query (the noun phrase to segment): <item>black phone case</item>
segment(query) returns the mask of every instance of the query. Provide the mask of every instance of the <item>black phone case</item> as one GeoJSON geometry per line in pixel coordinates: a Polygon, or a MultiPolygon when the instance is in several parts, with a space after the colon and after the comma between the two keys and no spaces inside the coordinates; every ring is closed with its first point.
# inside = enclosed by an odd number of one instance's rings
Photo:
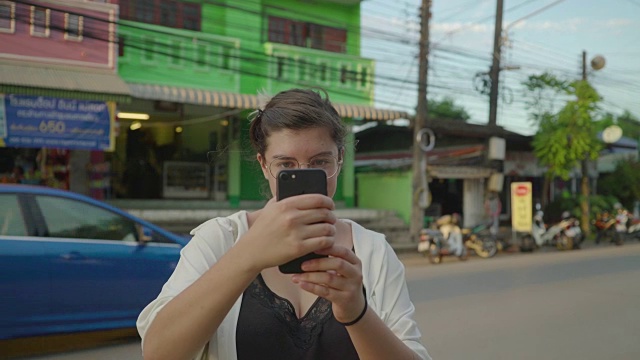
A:
{"type": "MultiPolygon", "coordinates": [[[[327,180],[325,172],[319,169],[294,169],[290,170],[281,170],[277,178],[276,197],[278,201],[290,197],[305,194],[315,193],[327,195],[327,180]]],[[[287,274],[302,273],[301,264],[305,261],[316,258],[328,257],[325,255],[321,255],[314,253],[310,253],[301,257],[299,257],[279,266],[280,271],[287,274]]]]}

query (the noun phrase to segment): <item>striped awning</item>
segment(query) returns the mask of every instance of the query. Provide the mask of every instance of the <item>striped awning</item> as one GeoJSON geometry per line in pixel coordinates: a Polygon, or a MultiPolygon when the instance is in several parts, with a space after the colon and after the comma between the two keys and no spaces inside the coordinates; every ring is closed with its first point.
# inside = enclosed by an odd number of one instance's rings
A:
{"type": "Polygon", "coordinates": [[[366,120],[373,120],[382,121],[400,119],[406,119],[410,116],[405,112],[378,108],[367,106],[342,104],[334,104],[334,106],[342,118],[352,118],[366,120]]]}
{"type": "MultiPolygon", "coordinates": [[[[193,88],[188,88],[164,85],[145,84],[129,83],[128,85],[133,97],[148,100],[161,100],[182,103],[209,106],[242,109],[257,109],[259,105],[258,97],[254,95],[225,92],[193,88]]],[[[408,118],[407,112],[374,108],[369,106],[341,104],[333,104],[342,118],[353,118],[365,120],[376,120],[381,121],[408,118]]]]}
{"type": "Polygon", "coordinates": [[[161,100],[189,104],[240,109],[256,109],[258,106],[258,98],[254,95],[241,94],[193,88],[187,88],[163,85],[143,84],[129,83],[128,85],[133,97],[142,99],[153,100],[161,100]]]}
{"type": "Polygon", "coordinates": [[[57,97],[87,100],[130,102],[129,89],[126,84],[115,72],[108,70],[71,68],[62,66],[31,64],[18,64],[12,61],[8,62],[2,61],[0,65],[0,92],[10,94],[57,97]]]}

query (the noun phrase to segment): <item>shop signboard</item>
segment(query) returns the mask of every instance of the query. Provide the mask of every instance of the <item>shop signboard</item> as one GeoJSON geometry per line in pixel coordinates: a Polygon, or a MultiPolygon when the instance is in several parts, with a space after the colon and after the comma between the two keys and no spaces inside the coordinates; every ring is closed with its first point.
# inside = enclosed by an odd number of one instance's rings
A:
{"type": "Polygon", "coordinates": [[[110,102],[67,99],[40,96],[6,95],[0,95],[0,145],[8,147],[27,148],[48,148],[94,150],[112,150],[114,143],[112,133],[115,116],[115,104],[110,102]]]}
{"type": "Polygon", "coordinates": [[[511,184],[512,219],[512,227],[514,231],[523,232],[531,232],[532,226],[532,182],[515,182],[511,184]]]}

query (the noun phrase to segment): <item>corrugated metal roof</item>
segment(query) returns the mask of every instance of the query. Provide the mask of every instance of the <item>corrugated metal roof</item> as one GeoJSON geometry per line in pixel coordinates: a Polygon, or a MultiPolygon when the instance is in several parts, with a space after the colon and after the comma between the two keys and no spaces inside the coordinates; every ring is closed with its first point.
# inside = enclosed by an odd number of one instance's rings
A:
{"type": "Polygon", "coordinates": [[[77,98],[87,98],[117,101],[128,101],[130,93],[128,86],[119,76],[111,71],[50,66],[27,64],[0,63],[0,91],[7,93],[37,95],[66,96],[77,98]]]}

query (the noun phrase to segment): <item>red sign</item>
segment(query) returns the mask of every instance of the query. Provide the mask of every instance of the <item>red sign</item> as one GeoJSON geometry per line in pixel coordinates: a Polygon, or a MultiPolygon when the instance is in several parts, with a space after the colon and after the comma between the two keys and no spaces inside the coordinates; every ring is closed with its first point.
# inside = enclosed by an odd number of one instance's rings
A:
{"type": "Polygon", "coordinates": [[[526,185],[518,185],[515,190],[515,195],[520,196],[526,196],[529,192],[529,187],[526,185]]]}

